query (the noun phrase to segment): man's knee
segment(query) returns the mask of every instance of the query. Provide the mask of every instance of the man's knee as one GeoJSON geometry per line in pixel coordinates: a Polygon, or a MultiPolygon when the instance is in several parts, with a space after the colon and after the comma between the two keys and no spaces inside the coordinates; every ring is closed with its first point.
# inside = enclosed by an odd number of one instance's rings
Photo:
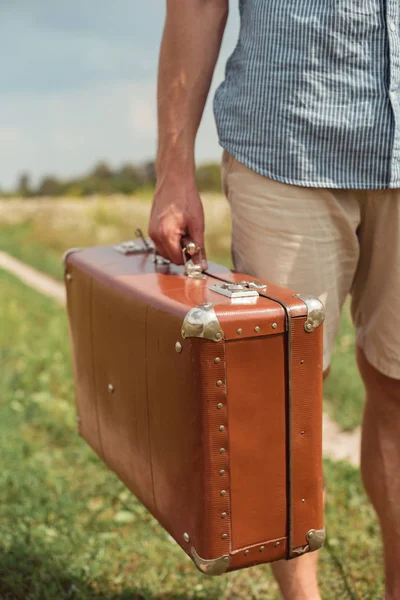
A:
{"type": "Polygon", "coordinates": [[[359,370],[366,389],[367,396],[370,398],[375,398],[383,403],[387,400],[398,402],[400,408],[400,379],[390,378],[379,371],[369,362],[361,348],[357,346],[356,351],[357,361],[359,370]]]}

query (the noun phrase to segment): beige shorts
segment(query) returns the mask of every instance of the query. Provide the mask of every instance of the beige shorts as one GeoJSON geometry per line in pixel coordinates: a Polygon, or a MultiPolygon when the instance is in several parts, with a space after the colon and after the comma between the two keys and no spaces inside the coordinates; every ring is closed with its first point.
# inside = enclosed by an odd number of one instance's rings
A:
{"type": "Polygon", "coordinates": [[[324,368],[329,367],[335,338],[339,328],[341,311],[347,296],[351,293],[351,311],[356,330],[356,343],[363,349],[368,360],[376,369],[391,378],[400,379],[400,190],[352,190],[304,187],[282,183],[260,175],[246,167],[224,150],[222,162],[222,177],[223,187],[231,207],[232,219],[232,253],[235,269],[293,289],[300,293],[316,295],[325,303],[327,315],[324,330],[324,368]]]}

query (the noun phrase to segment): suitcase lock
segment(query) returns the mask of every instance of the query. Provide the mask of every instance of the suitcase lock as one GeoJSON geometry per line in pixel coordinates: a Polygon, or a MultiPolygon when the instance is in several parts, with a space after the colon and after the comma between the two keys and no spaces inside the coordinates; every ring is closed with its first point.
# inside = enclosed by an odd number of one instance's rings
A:
{"type": "Polygon", "coordinates": [[[136,232],[136,237],[140,238],[140,241],[135,241],[131,240],[123,242],[117,245],[113,246],[115,250],[125,255],[137,254],[141,254],[153,252],[155,248],[153,243],[150,238],[145,238],[141,229],[139,227],[136,232]]]}
{"type": "Polygon", "coordinates": [[[261,283],[256,281],[242,281],[238,283],[229,283],[225,282],[216,284],[210,287],[211,290],[227,297],[231,298],[233,302],[237,299],[250,298],[257,298],[259,295],[259,291],[264,291],[267,289],[267,285],[261,283]]]}

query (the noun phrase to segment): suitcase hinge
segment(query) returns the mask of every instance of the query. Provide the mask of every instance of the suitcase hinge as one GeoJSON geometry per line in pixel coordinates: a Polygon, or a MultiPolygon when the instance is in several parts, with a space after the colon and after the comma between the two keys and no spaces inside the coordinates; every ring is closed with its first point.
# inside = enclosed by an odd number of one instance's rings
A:
{"type": "Polygon", "coordinates": [[[197,553],[193,546],[191,548],[191,552],[193,559],[195,565],[200,572],[207,575],[212,576],[216,576],[221,575],[225,573],[229,567],[232,559],[229,555],[225,555],[220,557],[216,559],[208,560],[201,558],[197,553]]]}

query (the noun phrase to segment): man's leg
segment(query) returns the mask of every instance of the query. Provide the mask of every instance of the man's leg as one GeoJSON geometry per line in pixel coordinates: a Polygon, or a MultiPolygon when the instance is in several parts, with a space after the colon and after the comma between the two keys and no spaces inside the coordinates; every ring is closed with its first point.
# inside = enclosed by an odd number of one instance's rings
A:
{"type": "MultiPolygon", "coordinates": [[[[282,595],[285,600],[320,600],[321,597],[318,589],[317,570],[319,555],[319,551],[309,553],[290,561],[279,561],[271,565],[275,578],[279,585],[282,595]]],[[[329,374],[330,366],[324,372],[323,376],[324,380],[329,374]]],[[[324,504],[326,499],[324,490],[324,504]]]]}
{"type": "Polygon", "coordinates": [[[352,290],[352,314],[356,329],[357,361],[366,390],[366,402],[363,425],[361,463],[361,469],[365,487],[379,518],[383,537],[386,578],[386,600],[400,600],[400,317],[398,300],[400,295],[400,189],[369,191],[363,205],[363,217],[359,232],[360,256],[352,290]]]}
{"type": "Polygon", "coordinates": [[[317,573],[318,552],[312,552],[304,555],[290,561],[280,561],[271,565],[275,577],[279,585],[282,595],[285,600],[320,600],[321,598],[318,588],[317,573]]]}
{"type": "MultiPolygon", "coordinates": [[[[351,287],[359,256],[359,246],[356,231],[360,221],[359,201],[360,193],[353,190],[330,190],[293,186],[274,181],[255,173],[225,153],[222,172],[223,186],[231,207],[232,215],[232,247],[234,263],[237,270],[295,290],[300,293],[312,294],[321,298],[326,305],[326,320],[324,326],[324,368],[328,369],[334,340],[339,324],[341,307],[351,287]]],[[[314,552],[292,560],[275,563],[272,568],[285,600],[320,600],[317,582],[317,569],[318,553],[314,552]]]]}
{"type": "Polygon", "coordinates": [[[365,487],[379,518],[383,537],[386,581],[386,600],[400,600],[400,380],[387,377],[375,369],[367,360],[362,350],[357,348],[357,359],[360,372],[366,388],[366,403],[364,416],[362,438],[361,471],[365,487]]]}
{"type": "MultiPolygon", "coordinates": [[[[279,585],[282,595],[285,600],[320,600],[321,597],[319,592],[317,574],[317,570],[319,555],[319,550],[297,558],[291,561],[280,561],[271,565],[275,578],[279,585]]],[[[329,375],[330,367],[328,367],[323,374],[324,379],[329,375]]],[[[324,504],[326,499],[324,489],[324,504]]]]}

